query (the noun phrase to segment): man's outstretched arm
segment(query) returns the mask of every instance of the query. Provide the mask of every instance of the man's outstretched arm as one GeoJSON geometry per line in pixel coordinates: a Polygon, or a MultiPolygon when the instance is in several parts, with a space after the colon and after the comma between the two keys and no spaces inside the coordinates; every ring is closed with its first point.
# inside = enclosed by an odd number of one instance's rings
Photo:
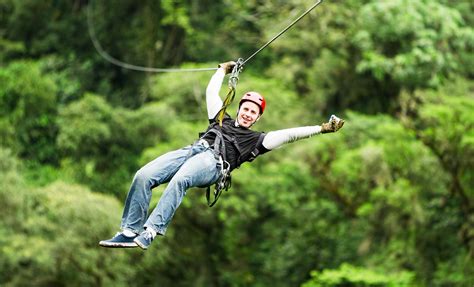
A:
{"type": "Polygon", "coordinates": [[[275,149],[285,144],[293,142],[301,139],[308,138],[314,135],[322,133],[326,133],[335,132],[339,130],[344,124],[344,120],[340,119],[333,115],[330,119],[330,121],[321,125],[309,126],[293,128],[286,129],[268,132],[263,140],[262,144],[266,149],[270,150],[275,149]]]}

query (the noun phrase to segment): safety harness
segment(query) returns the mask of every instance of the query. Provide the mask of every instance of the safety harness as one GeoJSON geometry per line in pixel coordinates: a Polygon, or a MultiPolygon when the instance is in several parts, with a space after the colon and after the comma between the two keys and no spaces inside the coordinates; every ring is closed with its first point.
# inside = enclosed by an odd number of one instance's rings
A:
{"type": "Polygon", "coordinates": [[[208,130],[200,135],[200,139],[204,141],[204,137],[208,135],[215,135],[214,143],[211,147],[213,148],[216,159],[222,162],[221,170],[221,174],[214,186],[215,186],[213,193],[213,200],[211,200],[211,187],[208,185],[206,192],[206,198],[209,207],[212,207],[217,201],[222,193],[223,190],[228,190],[231,186],[231,166],[226,157],[226,145],[225,141],[230,142],[237,152],[237,164],[235,168],[239,168],[242,163],[247,161],[249,162],[254,160],[259,155],[260,151],[258,148],[261,144],[265,135],[264,133],[261,134],[253,151],[252,151],[247,159],[243,159],[241,150],[235,137],[229,135],[223,132],[220,124],[217,122],[210,126],[208,130]]]}

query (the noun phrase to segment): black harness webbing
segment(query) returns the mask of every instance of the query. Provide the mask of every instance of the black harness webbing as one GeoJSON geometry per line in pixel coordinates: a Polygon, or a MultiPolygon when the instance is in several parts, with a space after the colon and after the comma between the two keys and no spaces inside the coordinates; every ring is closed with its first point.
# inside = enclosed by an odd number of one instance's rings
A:
{"type": "Polygon", "coordinates": [[[260,150],[258,148],[262,143],[264,139],[265,135],[265,133],[261,133],[258,140],[254,150],[250,153],[250,156],[246,161],[250,162],[254,160],[260,153],[260,150]]]}
{"type": "Polygon", "coordinates": [[[204,133],[199,135],[202,140],[206,135],[211,134],[215,135],[214,143],[212,147],[218,160],[222,162],[221,175],[215,184],[215,188],[213,194],[213,200],[211,200],[211,195],[210,186],[207,187],[206,196],[208,206],[211,207],[216,203],[222,193],[223,190],[228,190],[231,186],[231,164],[227,161],[226,154],[226,148],[225,139],[233,145],[236,150],[238,155],[236,164],[238,169],[244,161],[253,161],[258,156],[260,152],[258,148],[263,141],[265,134],[261,134],[257,142],[255,149],[250,153],[250,157],[247,159],[242,159],[242,152],[235,137],[230,136],[222,132],[222,129],[219,123],[215,123],[204,133]]]}
{"type": "MultiPolygon", "coordinates": [[[[231,185],[231,178],[230,165],[226,158],[226,153],[224,137],[226,137],[229,141],[230,137],[222,133],[220,126],[216,124],[202,135],[201,139],[206,135],[210,134],[214,134],[215,138],[213,146],[214,152],[218,160],[222,161],[221,174],[219,178],[215,184],[214,194],[214,198],[211,202],[211,195],[210,186],[208,186],[206,192],[206,196],[207,202],[209,207],[212,207],[217,201],[221,194],[223,190],[228,190],[231,185]]],[[[236,147],[240,155],[240,150],[235,140],[230,140],[236,147]]]]}

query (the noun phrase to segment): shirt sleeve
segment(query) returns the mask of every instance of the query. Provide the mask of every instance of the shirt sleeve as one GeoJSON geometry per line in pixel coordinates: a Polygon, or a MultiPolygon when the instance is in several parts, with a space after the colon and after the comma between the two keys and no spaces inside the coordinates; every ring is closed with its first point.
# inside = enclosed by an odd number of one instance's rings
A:
{"type": "Polygon", "coordinates": [[[293,142],[301,139],[308,138],[321,132],[321,126],[316,125],[314,126],[309,126],[293,128],[274,131],[269,132],[264,138],[262,143],[263,147],[269,150],[272,150],[281,146],[285,144],[293,142]]]}
{"type": "Polygon", "coordinates": [[[219,68],[216,72],[212,77],[208,84],[206,91],[206,102],[208,115],[208,119],[213,120],[222,107],[223,103],[219,95],[219,92],[221,88],[223,80],[225,76],[225,72],[223,68],[219,68]]]}

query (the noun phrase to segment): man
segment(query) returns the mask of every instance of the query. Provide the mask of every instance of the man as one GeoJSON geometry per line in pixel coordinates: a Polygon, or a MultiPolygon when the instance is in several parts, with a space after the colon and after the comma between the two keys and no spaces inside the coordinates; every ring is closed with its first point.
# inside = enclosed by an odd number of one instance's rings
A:
{"type": "Polygon", "coordinates": [[[251,161],[258,156],[287,143],[322,133],[335,132],[342,127],[344,121],[332,115],[330,122],[319,125],[272,131],[267,134],[250,130],[251,126],[262,116],[266,106],[265,98],[256,92],[248,92],[241,98],[236,119],[232,119],[227,113],[224,118],[221,127],[217,122],[216,117],[222,106],[222,101],[218,95],[225,75],[231,72],[236,62],[227,62],[219,65],[218,69],[209,82],[206,92],[206,100],[208,117],[210,124],[206,132],[192,145],[165,154],[148,163],[136,173],[130,188],[125,204],[121,224],[122,231],[109,240],[103,240],[99,244],[104,247],[122,248],[129,247],[139,247],[146,250],[150,245],[156,235],[164,235],[170,222],[188,189],[192,187],[202,187],[209,186],[215,183],[218,190],[225,188],[227,178],[232,170],[238,167],[243,163],[251,161]],[[153,188],[165,182],[169,182],[157,205],[147,219],[147,215],[153,188]]]}

